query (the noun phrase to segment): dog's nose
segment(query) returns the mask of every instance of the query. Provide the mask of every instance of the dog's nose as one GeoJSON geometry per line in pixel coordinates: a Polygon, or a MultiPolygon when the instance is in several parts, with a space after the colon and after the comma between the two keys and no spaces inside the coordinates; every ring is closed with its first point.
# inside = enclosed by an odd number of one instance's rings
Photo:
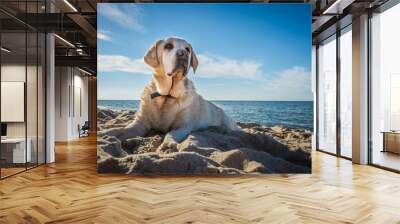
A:
{"type": "Polygon", "coordinates": [[[177,55],[178,57],[182,57],[186,56],[186,50],[182,49],[178,49],[180,50],[177,50],[177,55]]]}

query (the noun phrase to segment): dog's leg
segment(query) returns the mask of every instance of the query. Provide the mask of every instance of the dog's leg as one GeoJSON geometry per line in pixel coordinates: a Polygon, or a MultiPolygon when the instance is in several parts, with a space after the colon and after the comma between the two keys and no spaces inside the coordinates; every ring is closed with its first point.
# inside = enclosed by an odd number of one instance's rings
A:
{"type": "Polygon", "coordinates": [[[162,144],[158,147],[157,151],[162,152],[168,152],[166,153],[174,152],[178,151],[177,147],[179,143],[183,141],[189,134],[191,132],[192,128],[186,127],[185,128],[181,128],[168,132],[165,137],[162,144]]]}
{"type": "Polygon", "coordinates": [[[149,128],[140,120],[137,119],[127,126],[122,134],[119,138],[122,140],[125,140],[131,138],[140,136],[141,137],[145,135],[146,135],[149,130],[149,128]]]}
{"type": "Polygon", "coordinates": [[[113,128],[108,130],[102,131],[97,134],[100,136],[114,136],[118,138],[119,140],[123,141],[130,138],[147,135],[146,134],[149,129],[144,123],[137,119],[127,126],[123,128],[113,128]]]}

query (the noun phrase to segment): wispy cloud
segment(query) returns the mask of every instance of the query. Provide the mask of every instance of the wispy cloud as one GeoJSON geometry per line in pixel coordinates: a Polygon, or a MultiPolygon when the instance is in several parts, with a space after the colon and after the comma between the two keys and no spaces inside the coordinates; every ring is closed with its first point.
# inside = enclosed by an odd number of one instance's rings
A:
{"type": "Polygon", "coordinates": [[[262,75],[262,64],[254,60],[244,59],[234,59],[222,56],[213,55],[209,54],[199,54],[198,56],[199,62],[198,73],[198,77],[211,78],[221,77],[226,78],[255,79],[260,79],[262,75]]]}
{"type": "Polygon", "coordinates": [[[99,4],[99,13],[108,19],[116,23],[125,28],[136,30],[136,31],[143,32],[145,29],[143,25],[140,20],[141,14],[140,8],[137,6],[133,4],[99,4]]]}
{"type": "Polygon", "coordinates": [[[110,35],[110,32],[108,31],[103,30],[99,30],[97,33],[97,38],[101,40],[107,41],[111,41],[112,39],[110,35]]]}
{"type": "Polygon", "coordinates": [[[313,99],[311,87],[311,76],[310,72],[303,67],[294,67],[277,73],[271,78],[265,80],[264,87],[265,92],[264,95],[268,96],[269,100],[311,100],[313,99]]]}
{"type": "Polygon", "coordinates": [[[138,59],[132,59],[128,57],[119,55],[99,55],[98,58],[98,70],[101,72],[126,72],[130,73],[147,74],[151,74],[152,72],[149,66],[147,66],[144,62],[142,58],[138,59]]]}

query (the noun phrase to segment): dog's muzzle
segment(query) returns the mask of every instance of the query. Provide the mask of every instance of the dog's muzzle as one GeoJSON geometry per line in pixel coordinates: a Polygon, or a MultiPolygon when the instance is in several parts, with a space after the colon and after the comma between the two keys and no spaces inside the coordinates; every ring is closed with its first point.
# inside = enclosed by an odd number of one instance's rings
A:
{"type": "Polygon", "coordinates": [[[180,72],[184,75],[186,75],[187,70],[188,66],[187,59],[186,60],[182,59],[178,59],[174,70],[174,73],[178,73],[180,72]]]}
{"type": "Polygon", "coordinates": [[[186,76],[188,69],[188,53],[184,50],[178,50],[176,54],[177,59],[176,60],[176,64],[172,74],[168,74],[171,76],[174,74],[178,73],[182,73],[182,75],[186,76]]]}

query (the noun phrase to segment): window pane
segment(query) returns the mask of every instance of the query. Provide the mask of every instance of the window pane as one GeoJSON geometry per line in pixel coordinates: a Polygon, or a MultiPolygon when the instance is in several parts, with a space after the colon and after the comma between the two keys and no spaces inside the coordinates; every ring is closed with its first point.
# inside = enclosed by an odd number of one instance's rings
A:
{"type": "Polygon", "coordinates": [[[26,161],[30,161],[30,151],[29,144],[26,144],[26,132],[25,105],[26,77],[26,32],[21,32],[9,33],[1,33],[1,44],[3,49],[8,49],[5,51],[1,49],[1,108],[1,122],[3,126],[1,145],[1,156],[2,178],[25,170],[26,161]]]}
{"type": "Polygon", "coordinates": [[[319,149],[332,153],[336,153],[336,44],[335,35],[328,40],[320,45],[318,49],[318,101],[319,99],[318,108],[319,117],[318,126],[318,145],[319,149]]]}
{"type": "Polygon", "coordinates": [[[340,110],[341,132],[341,155],[347,157],[352,158],[352,39],[351,26],[349,30],[344,30],[340,38],[340,110]]]}

